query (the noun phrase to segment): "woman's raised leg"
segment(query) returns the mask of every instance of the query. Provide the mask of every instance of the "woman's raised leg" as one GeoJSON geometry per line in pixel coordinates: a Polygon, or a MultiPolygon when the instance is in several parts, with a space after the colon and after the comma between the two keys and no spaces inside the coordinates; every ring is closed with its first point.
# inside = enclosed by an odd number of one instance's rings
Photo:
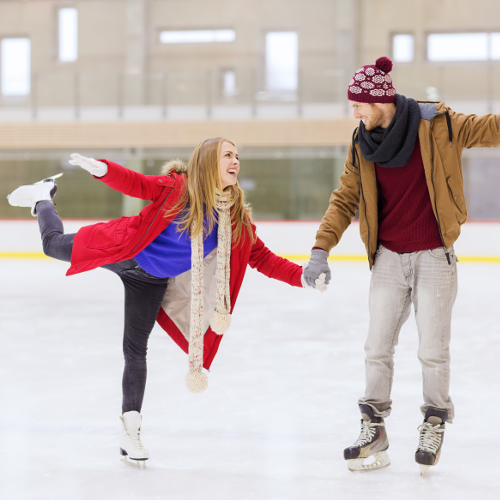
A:
{"type": "Polygon", "coordinates": [[[61,261],[70,262],[75,234],[64,234],[64,229],[63,224],[52,201],[41,201],[36,204],[36,213],[38,220],[42,241],[43,250],[46,255],[61,261]]]}

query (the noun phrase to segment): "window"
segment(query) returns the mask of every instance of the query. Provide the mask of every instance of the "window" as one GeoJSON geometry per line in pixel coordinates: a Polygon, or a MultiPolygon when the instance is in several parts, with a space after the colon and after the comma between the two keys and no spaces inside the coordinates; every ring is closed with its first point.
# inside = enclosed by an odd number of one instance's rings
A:
{"type": "Polygon", "coordinates": [[[224,30],[194,30],[172,31],[162,31],[160,34],[160,42],[166,44],[198,43],[234,42],[235,38],[235,30],[226,29],[224,30]]]}
{"type": "Polygon", "coordinates": [[[58,13],[58,30],[59,35],[58,39],[59,45],[58,51],[59,55],[59,60],[62,62],[73,62],[77,60],[78,54],[78,13],[76,8],[61,8],[58,13]]]}
{"type": "Polygon", "coordinates": [[[493,60],[500,60],[500,33],[491,33],[490,36],[490,58],[493,60]]]}
{"type": "Polygon", "coordinates": [[[0,56],[1,60],[0,72],[1,74],[1,93],[5,96],[24,96],[29,95],[30,91],[31,69],[31,47],[29,38],[6,38],[1,40],[0,56]]]}
{"type": "Polygon", "coordinates": [[[412,62],[414,59],[414,39],[413,35],[409,34],[398,34],[393,36],[393,58],[395,62],[412,62]]]}
{"type": "Polygon", "coordinates": [[[266,34],[266,86],[268,92],[293,92],[297,91],[298,85],[298,34],[295,32],[286,32],[270,32],[266,34]]]}
{"type": "Polygon", "coordinates": [[[236,96],[236,76],[234,70],[222,70],[222,92],[223,96],[227,97],[236,96]]]}
{"type": "Polygon", "coordinates": [[[475,61],[500,60],[500,33],[484,33],[462,33],[432,34],[428,35],[427,42],[427,48],[428,60],[434,62],[475,61]]]}

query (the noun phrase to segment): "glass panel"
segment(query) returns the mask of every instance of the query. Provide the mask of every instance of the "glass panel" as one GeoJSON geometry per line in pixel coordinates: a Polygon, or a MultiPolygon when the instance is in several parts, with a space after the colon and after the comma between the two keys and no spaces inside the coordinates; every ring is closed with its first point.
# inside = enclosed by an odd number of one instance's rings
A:
{"type": "Polygon", "coordinates": [[[27,38],[6,38],[1,41],[1,93],[5,96],[24,96],[30,94],[30,65],[31,67],[30,40],[27,38]]]}
{"type": "Polygon", "coordinates": [[[298,87],[298,34],[295,32],[269,32],[266,36],[266,84],[268,92],[295,92],[298,87]]]}
{"type": "Polygon", "coordinates": [[[490,36],[490,58],[493,60],[500,60],[500,33],[491,33],[490,36]]]}
{"type": "Polygon", "coordinates": [[[488,59],[488,33],[455,33],[453,34],[432,34],[428,36],[428,57],[429,61],[480,61],[488,59]]]}
{"type": "Polygon", "coordinates": [[[64,8],[59,10],[59,60],[63,62],[72,62],[77,60],[78,54],[78,13],[76,8],[64,8]]]}
{"type": "Polygon", "coordinates": [[[236,83],[235,72],[231,70],[225,70],[223,76],[223,94],[226,96],[231,96],[235,95],[236,87],[236,83]]]}
{"type": "Polygon", "coordinates": [[[413,35],[407,34],[400,34],[393,37],[393,58],[395,62],[409,62],[413,61],[414,57],[414,39],[413,35]]]}
{"type": "MultiPolygon", "coordinates": [[[[321,219],[327,209],[332,190],[339,186],[339,178],[343,171],[347,147],[336,152],[331,148],[312,148],[244,148],[240,153],[241,169],[238,181],[245,191],[257,219],[321,219]]],[[[86,171],[67,162],[71,150],[40,154],[46,158],[36,158],[40,153],[32,152],[32,159],[10,159],[0,158],[0,184],[6,194],[21,185],[28,184],[59,172],[64,172],[64,176],[58,180],[57,208],[62,218],[116,218],[122,215],[123,195],[101,183],[97,183],[86,171]]],[[[169,158],[180,158],[187,162],[192,152],[192,148],[164,149],[144,151],[147,156],[140,161],[142,165],[138,170],[148,175],[158,175],[162,166],[169,158]]],[[[127,166],[123,150],[83,150],[79,152],[85,156],[98,158],[103,157],[127,166]]],[[[0,203],[0,217],[27,218],[30,210],[12,207],[7,203],[0,203]]]]}
{"type": "Polygon", "coordinates": [[[465,193],[468,211],[468,220],[500,220],[500,199],[496,187],[500,181],[500,170],[498,167],[499,162],[498,158],[470,158],[465,161],[466,168],[464,173],[465,193]]]}
{"type": "Polygon", "coordinates": [[[160,33],[160,42],[167,44],[194,43],[234,42],[235,38],[235,30],[185,30],[183,31],[164,31],[160,33]]]}

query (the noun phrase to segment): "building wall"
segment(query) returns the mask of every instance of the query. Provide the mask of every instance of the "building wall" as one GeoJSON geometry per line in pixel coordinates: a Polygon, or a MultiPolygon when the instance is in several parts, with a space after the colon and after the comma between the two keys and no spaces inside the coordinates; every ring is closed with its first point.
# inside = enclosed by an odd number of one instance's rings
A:
{"type": "Polygon", "coordinates": [[[139,100],[144,104],[161,101],[162,73],[169,72],[171,98],[192,103],[206,99],[207,87],[211,89],[213,100],[220,98],[220,70],[230,68],[236,70],[239,95],[236,100],[251,100],[256,92],[264,90],[264,35],[269,30],[293,30],[298,32],[300,75],[304,100],[323,102],[342,100],[353,69],[360,64],[373,63],[378,56],[391,54],[391,36],[396,33],[407,32],[415,35],[415,62],[397,65],[393,73],[399,91],[425,99],[427,87],[437,87],[440,97],[492,99],[500,97],[495,90],[500,77],[500,63],[437,64],[426,61],[426,36],[428,32],[500,30],[500,22],[496,21],[500,12],[500,3],[492,0],[420,0],[409,1],[393,0],[267,0],[223,0],[77,0],[68,4],[52,0],[2,0],[0,4],[0,37],[27,36],[32,39],[32,70],[37,79],[38,100],[48,105],[57,105],[70,101],[75,90],[74,73],[79,73],[82,99],[93,105],[115,104],[121,91],[130,104],[137,104],[137,86],[142,89],[139,100]],[[57,8],[69,5],[77,7],[79,14],[79,57],[76,63],[57,63],[57,8]],[[161,29],[200,29],[204,28],[233,28],[236,32],[236,41],[229,43],[167,45],[158,42],[161,29]],[[145,82],[137,83],[140,73],[149,74],[145,82]],[[118,90],[120,77],[128,79],[122,89],[118,90]]]}
{"type": "Polygon", "coordinates": [[[382,54],[392,54],[392,35],[399,33],[412,33],[415,38],[415,60],[411,63],[400,63],[395,65],[393,76],[398,92],[421,99],[426,99],[428,87],[437,87],[439,99],[500,99],[500,94],[497,89],[500,82],[500,61],[488,63],[478,62],[442,63],[428,62],[426,54],[427,47],[426,34],[433,32],[465,32],[500,31],[500,23],[498,16],[500,4],[494,0],[420,0],[408,1],[386,0],[360,0],[360,64],[370,63],[382,54]]]}
{"type": "MultiPolygon", "coordinates": [[[[0,98],[0,183],[6,193],[20,183],[32,182],[63,168],[67,174],[61,181],[69,199],[78,200],[76,190],[81,187],[82,201],[62,208],[71,217],[112,217],[137,211],[140,205],[126,208],[122,198],[93,192],[93,181],[84,177],[76,183],[65,159],[74,150],[96,157],[108,156],[142,172],[156,173],[158,165],[183,147],[182,158],[188,158],[190,149],[206,136],[224,135],[237,141],[245,168],[248,194],[258,217],[308,218],[320,216],[331,189],[336,187],[355,122],[350,120],[345,91],[354,71],[362,64],[370,64],[383,55],[392,56],[392,35],[409,32],[415,36],[415,61],[395,64],[392,76],[399,93],[425,100],[431,91],[459,111],[470,113],[500,112],[500,61],[485,63],[430,63],[426,57],[426,35],[431,32],[500,31],[500,3],[496,0],[272,0],[75,0],[71,2],[50,0],[0,0],[0,38],[23,36],[32,39],[32,94],[26,98],[0,98]],[[265,32],[291,29],[299,35],[299,92],[285,98],[265,94],[265,32]],[[57,62],[57,9],[68,6],[79,9],[79,57],[75,63],[57,62]],[[160,30],[233,28],[237,39],[231,43],[164,45],[159,42],[160,30]],[[237,95],[228,98],[221,95],[221,71],[232,68],[236,74],[237,95]],[[155,108],[155,113],[133,115],[134,108],[155,108]],[[12,110],[24,111],[23,119],[9,119],[12,110]],[[257,148],[265,148],[267,152],[254,156],[257,148]],[[93,205],[90,213],[84,204],[87,199],[93,205]]],[[[464,164],[469,218],[500,219],[500,210],[495,189],[500,150],[472,150],[464,164]]],[[[23,214],[5,204],[0,205],[0,217],[17,217],[23,214]]]]}

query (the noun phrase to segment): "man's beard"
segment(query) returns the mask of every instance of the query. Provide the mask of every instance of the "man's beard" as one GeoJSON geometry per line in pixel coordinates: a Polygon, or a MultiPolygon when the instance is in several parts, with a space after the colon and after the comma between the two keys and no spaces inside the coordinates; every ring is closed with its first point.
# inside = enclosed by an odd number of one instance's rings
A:
{"type": "Polygon", "coordinates": [[[374,130],[375,128],[379,127],[384,123],[384,119],[385,117],[383,111],[379,108],[375,106],[373,106],[371,115],[369,118],[368,124],[365,124],[365,129],[368,131],[374,130]]]}

